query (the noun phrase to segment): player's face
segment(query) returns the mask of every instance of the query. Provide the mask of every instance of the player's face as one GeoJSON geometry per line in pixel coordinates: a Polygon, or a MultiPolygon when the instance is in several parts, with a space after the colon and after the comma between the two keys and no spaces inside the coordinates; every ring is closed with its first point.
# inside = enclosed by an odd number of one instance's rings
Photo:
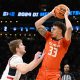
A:
{"type": "Polygon", "coordinates": [[[61,33],[61,29],[56,26],[53,26],[51,29],[51,34],[52,38],[57,38],[57,36],[61,33]]]}
{"type": "Polygon", "coordinates": [[[25,54],[26,52],[25,47],[22,42],[21,44],[20,42],[19,47],[18,49],[20,54],[25,54]]]}

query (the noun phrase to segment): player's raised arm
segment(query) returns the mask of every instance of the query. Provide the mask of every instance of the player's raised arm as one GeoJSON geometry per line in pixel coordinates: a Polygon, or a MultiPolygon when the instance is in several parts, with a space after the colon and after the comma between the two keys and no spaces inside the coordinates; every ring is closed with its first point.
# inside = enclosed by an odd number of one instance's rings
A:
{"type": "Polygon", "coordinates": [[[53,11],[41,18],[35,22],[35,26],[39,33],[44,37],[47,30],[46,29],[43,25],[44,22],[48,19],[54,15],[54,9],[53,11]],[[52,12],[53,12],[53,13],[52,14],[52,12]]]}
{"type": "Polygon", "coordinates": [[[70,10],[66,11],[65,15],[64,13],[65,19],[66,26],[65,39],[67,40],[71,40],[72,30],[72,25],[68,17],[69,11],[70,10]]]}

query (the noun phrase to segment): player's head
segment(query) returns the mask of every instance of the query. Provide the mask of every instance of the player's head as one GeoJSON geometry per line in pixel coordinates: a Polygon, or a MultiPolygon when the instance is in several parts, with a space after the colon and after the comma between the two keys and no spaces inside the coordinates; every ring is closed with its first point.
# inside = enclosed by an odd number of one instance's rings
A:
{"type": "Polygon", "coordinates": [[[67,72],[69,72],[70,68],[71,67],[67,64],[65,64],[64,66],[64,70],[65,74],[67,72]]]}
{"type": "Polygon", "coordinates": [[[53,27],[51,29],[52,37],[55,38],[59,36],[60,34],[61,36],[62,34],[63,38],[66,30],[66,28],[65,24],[59,21],[57,21],[53,23],[53,27]]]}
{"type": "Polygon", "coordinates": [[[18,40],[13,40],[9,43],[9,47],[12,53],[14,54],[18,53],[22,55],[25,53],[26,53],[25,48],[25,46],[23,44],[21,39],[16,39],[18,40]]]}

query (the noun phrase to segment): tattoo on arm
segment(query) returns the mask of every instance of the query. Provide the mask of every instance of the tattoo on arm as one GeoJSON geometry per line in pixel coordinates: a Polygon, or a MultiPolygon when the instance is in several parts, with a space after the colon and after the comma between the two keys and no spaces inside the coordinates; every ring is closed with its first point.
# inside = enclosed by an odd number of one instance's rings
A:
{"type": "Polygon", "coordinates": [[[47,30],[44,28],[41,27],[36,30],[39,32],[44,38],[47,30]]]}

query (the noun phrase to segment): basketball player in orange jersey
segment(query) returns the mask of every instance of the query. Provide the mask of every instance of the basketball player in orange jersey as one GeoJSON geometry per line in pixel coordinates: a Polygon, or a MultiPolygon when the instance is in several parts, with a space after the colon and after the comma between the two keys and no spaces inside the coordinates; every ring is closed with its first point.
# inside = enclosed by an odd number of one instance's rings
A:
{"type": "Polygon", "coordinates": [[[46,42],[44,50],[45,55],[43,59],[42,65],[39,70],[39,72],[37,76],[36,80],[61,80],[60,77],[60,64],[63,58],[67,51],[71,41],[72,25],[68,17],[69,11],[69,10],[66,11],[64,15],[65,19],[65,24],[61,22],[57,21],[54,23],[51,29],[51,32],[47,31],[45,27],[43,25],[44,22],[48,19],[53,16],[56,17],[54,11],[55,7],[50,13],[41,18],[37,21],[35,23],[36,28],[39,33],[46,39],[46,42]]]}

